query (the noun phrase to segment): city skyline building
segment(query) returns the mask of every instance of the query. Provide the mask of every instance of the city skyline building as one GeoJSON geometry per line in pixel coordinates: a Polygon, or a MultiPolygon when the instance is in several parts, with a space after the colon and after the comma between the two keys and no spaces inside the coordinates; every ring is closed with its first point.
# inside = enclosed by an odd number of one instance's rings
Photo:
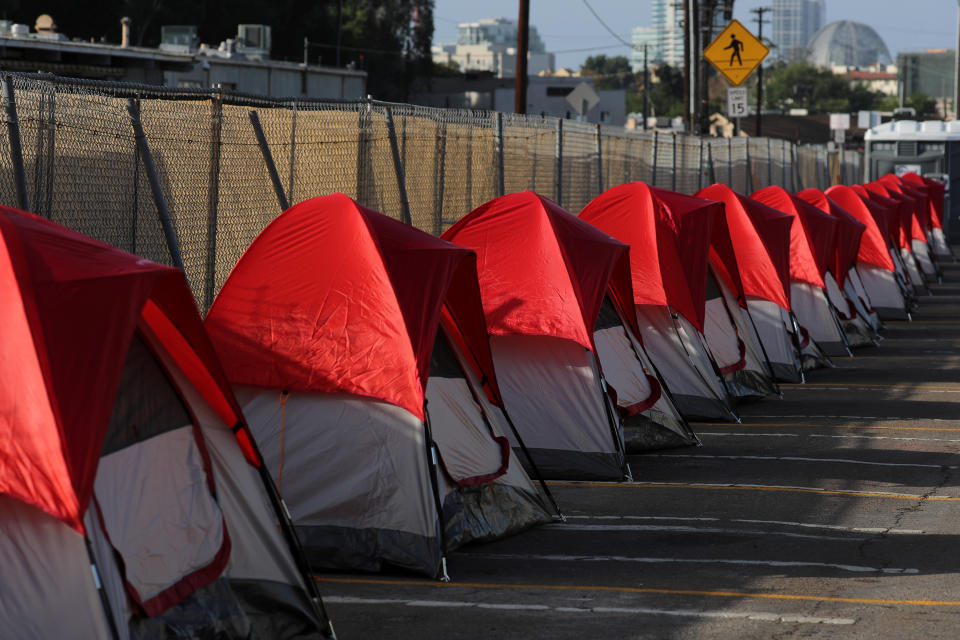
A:
{"type": "Polygon", "coordinates": [[[773,57],[779,60],[790,61],[803,60],[806,56],[807,46],[813,37],[825,24],[825,0],[772,0],[772,34],[771,41],[775,46],[772,51],[773,57]]]}
{"type": "MultiPolygon", "coordinates": [[[[518,26],[516,21],[501,17],[458,23],[458,38],[456,43],[440,43],[432,47],[432,56],[435,63],[446,64],[455,64],[463,72],[474,71],[489,72],[499,78],[515,77],[518,26]]],[[[530,25],[529,30],[528,71],[529,75],[536,75],[542,72],[553,72],[555,67],[554,54],[547,52],[536,27],[530,25]]]]}

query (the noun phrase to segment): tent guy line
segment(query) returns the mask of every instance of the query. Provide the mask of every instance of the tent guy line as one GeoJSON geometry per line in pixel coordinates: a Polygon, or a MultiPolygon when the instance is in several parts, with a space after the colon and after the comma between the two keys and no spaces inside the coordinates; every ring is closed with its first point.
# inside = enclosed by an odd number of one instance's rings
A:
{"type": "Polygon", "coordinates": [[[851,625],[857,623],[854,618],[824,617],[763,612],[747,612],[705,611],[689,609],[661,609],[646,607],[563,607],[533,604],[526,605],[487,603],[464,601],[410,600],[400,599],[365,598],[342,596],[327,596],[326,601],[334,604],[385,605],[434,608],[469,608],[520,611],[552,611],[560,613],[583,614],[610,614],[655,615],[732,620],[746,619],[745,620],[784,623],[843,625],[851,625]]]}

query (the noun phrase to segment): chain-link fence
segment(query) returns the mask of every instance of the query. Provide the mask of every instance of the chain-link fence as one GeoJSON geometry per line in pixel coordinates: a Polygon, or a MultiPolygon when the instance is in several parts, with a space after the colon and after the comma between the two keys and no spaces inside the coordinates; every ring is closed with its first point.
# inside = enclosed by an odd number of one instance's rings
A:
{"type": "Polygon", "coordinates": [[[478,205],[502,194],[529,189],[550,197],[575,214],[605,188],[636,180],[688,194],[717,181],[744,193],[775,183],[792,191],[859,181],[862,156],[765,138],[712,138],[660,132],[642,132],[547,117],[359,101],[276,100],[204,90],[188,90],[76,80],[38,74],[2,74],[5,128],[0,134],[0,204],[22,207],[113,245],[165,264],[181,264],[202,310],[208,307],[242,252],[287,203],[340,191],[371,208],[437,235],[478,205]]]}

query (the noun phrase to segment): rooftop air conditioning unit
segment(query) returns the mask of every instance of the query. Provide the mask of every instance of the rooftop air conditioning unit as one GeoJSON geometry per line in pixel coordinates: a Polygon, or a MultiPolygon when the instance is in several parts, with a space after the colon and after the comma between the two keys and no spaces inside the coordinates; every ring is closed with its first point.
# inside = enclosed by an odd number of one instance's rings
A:
{"type": "Polygon", "coordinates": [[[236,38],[239,51],[243,53],[250,58],[254,59],[263,58],[268,58],[271,47],[271,28],[269,25],[257,24],[239,24],[236,38]]]}

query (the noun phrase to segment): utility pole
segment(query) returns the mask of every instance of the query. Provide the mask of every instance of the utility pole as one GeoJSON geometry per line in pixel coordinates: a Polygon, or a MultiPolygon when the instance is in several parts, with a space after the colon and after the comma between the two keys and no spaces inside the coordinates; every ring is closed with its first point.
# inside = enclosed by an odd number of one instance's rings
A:
{"type": "Polygon", "coordinates": [[[516,62],[515,103],[515,113],[522,114],[526,113],[528,72],[527,62],[529,45],[529,14],[530,4],[529,0],[519,0],[518,34],[517,39],[516,62]]]}
{"type": "Polygon", "coordinates": [[[696,133],[705,135],[709,129],[709,77],[708,64],[703,55],[703,49],[713,40],[715,15],[717,0],[701,0],[700,13],[700,36],[696,54],[698,68],[699,118],[696,133]]]}
{"type": "Polygon", "coordinates": [[[643,89],[644,93],[643,116],[643,130],[647,130],[650,111],[650,98],[649,93],[650,89],[649,76],[648,53],[648,44],[643,44],[644,56],[644,72],[643,89]]]}
{"type": "Polygon", "coordinates": [[[954,115],[955,119],[960,120],[960,0],[958,0],[958,17],[957,36],[958,40],[955,61],[955,73],[954,80],[955,84],[954,91],[954,115]]]}
{"type": "MultiPolygon", "coordinates": [[[[758,97],[756,119],[756,136],[760,138],[761,134],[762,113],[763,93],[763,66],[761,62],[758,68],[758,88],[757,93],[758,97]]],[[[750,11],[758,16],[755,19],[758,25],[758,38],[762,43],[763,39],[762,32],[764,23],[765,24],[770,22],[763,19],[763,14],[771,11],[771,7],[758,7],[750,11]]]]}
{"type": "Polygon", "coordinates": [[[696,132],[698,120],[698,70],[699,66],[698,53],[699,49],[698,44],[699,0],[685,0],[684,6],[685,16],[685,60],[687,73],[686,92],[687,104],[685,111],[688,119],[689,131],[696,132]]]}

